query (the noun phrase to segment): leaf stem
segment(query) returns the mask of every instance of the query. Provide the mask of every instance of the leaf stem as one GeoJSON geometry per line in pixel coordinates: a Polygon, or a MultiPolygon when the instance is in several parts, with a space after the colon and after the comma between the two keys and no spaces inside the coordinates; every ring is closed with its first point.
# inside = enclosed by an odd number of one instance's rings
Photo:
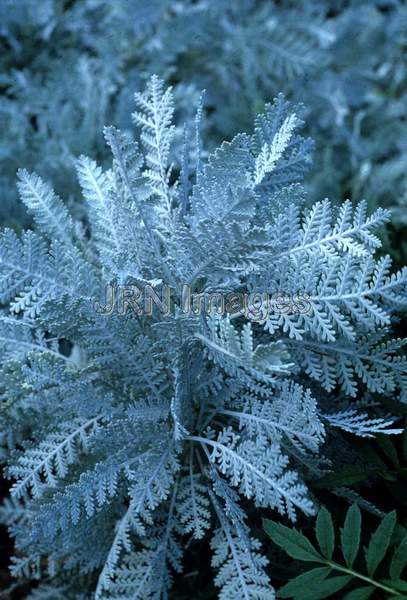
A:
{"type": "Polygon", "coordinates": [[[326,564],[328,565],[333,569],[360,579],[391,594],[401,596],[400,592],[397,591],[368,577],[361,574],[351,569],[342,566],[334,562],[326,560],[326,564]]]}

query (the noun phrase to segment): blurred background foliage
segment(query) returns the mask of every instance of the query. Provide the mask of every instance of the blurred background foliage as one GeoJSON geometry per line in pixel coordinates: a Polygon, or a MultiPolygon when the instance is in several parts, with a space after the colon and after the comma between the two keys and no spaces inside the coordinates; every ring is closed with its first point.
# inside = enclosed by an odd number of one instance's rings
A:
{"type": "Polygon", "coordinates": [[[307,183],[311,201],[327,196],[336,201],[367,199],[372,210],[379,205],[394,209],[385,249],[400,264],[407,256],[407,246],[403,239],[407,218],[407,129],[406,118],[407,94],[407,4],[400,0],[256,0],[148,0],[0,0],[0,170],[0,221],[17,228],[28,223],[16,199],[15,172],[21,165],[53,181],[56,188],[81,214],[73,166],[76,157],[83,152],[101,161],[108,155],[101,131],[106,123],[129,129],[134,94],[154,72],[174,86],[177,104],[184,113],[179,120],[192,118],[201,90],[205,89],[206,130],[205,137],[209,147],[249,127],[255,113],[282,90],[288,98],[304,103],[307,133],[315,139],[314,170],[307,183]]]}

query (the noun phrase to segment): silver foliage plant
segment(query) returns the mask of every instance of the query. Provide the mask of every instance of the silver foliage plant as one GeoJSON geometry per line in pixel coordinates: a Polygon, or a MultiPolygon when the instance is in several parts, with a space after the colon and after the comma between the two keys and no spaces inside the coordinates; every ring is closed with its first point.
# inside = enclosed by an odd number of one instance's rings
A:
{"type": "MultiPolygon", "coordinates": [[[[207,88],[206,145],[211,147],[250,127],[254,116],[263,109],[265,101],[283,91],[291,100],[304,102],[308,111],[306,130],[317,143],[314,170],[307,182],[316,200],[326,195],[334,200],[367,198],[371,209],[381,206],[393,208],[391,231],[406,225],[406,127],[407,79],[406,54],[407,6],[403,0],[198,0],[116,0],[110,3],[103,0],[2,0],[0,7],[0,60],[2,95],[0,99],[0,218],[5,224],[20,228],[28,220],[16,201],[15,172],[21,164],[53,182],[54,187],[75,210],[81,209],[74,201],[79,195],[73,165],[76,156],[83,153],[107,164],[108,158],[100,127],[109,122],[122,129],[130,127],[127,108],[134,90],[142,88],[153,72],[173,81],[178,111],[185,115],[201,89],[207,88]]],[[[392,251],[401,263],[406,254],[406,247],[393,240],[392,251]]]]}
{"type": "Polygon", "coordinates": [[[210,534],[220,600],[272,599],[274,595],[259,542],[252,536],[241,497],[295,521],[298,512],[314,515],[316,505],[305,484],[306,477],[319,472],[326,432],[341,429],[361,436],[396,432],[388,415],[369,415],[369,404],[351,403],[358,391],[389,393],[401,399],[406,367],[399,353],[402,342],[389,337],[394,312],[406,304],[406,272],[390,273],[390,258],[374,256],[381,243],[375,232],[390,216],[383,208],[368,216],[364,202],[353,208],[349,201],[334,209],[326,199],[308,208],[301,180],[311,161],[312,142],[300,136],[300,107],[290,106],[281,95],[256,118],[253,135],[241,133],[206,157],[201,144],[201,106],[198,110],[193,131],[185,127],[184,148],[178,164],[170,165],[173,136],[173,95],[156,76],[151,78],[144,93],[136,95],[137,110],[132,117],[140,132],[141,145],[111,126],[104,133],[114,159],[110,169],[104,172],[93,160],[81,156],[76,165],[87,214],[86,224],[75,220],[48,184],[25,170],[19,171],[19,192],[36,225],[18,237],[11,229],[2,231],[0,247],[2,453],[12,485],[10,498],[0,512],[15,539],[16,551],[12,569],[16,578],[41,580],[32,598],[168,599],[174,573],[181,572],[183,550],[190,537],[199,540],[210,534]],[[184,313],[179,292],[185,283],[195,292],[263,292],[308,295],[309,311],[271,309],[260,323],[246,318],[244,314],[184,313]],[[103,313],[94,309],[108,285],[172,285],[174,304],[171,314],[103,313]],[[330,392],[340,389],[341,407],[330,401],[330,392]]]}

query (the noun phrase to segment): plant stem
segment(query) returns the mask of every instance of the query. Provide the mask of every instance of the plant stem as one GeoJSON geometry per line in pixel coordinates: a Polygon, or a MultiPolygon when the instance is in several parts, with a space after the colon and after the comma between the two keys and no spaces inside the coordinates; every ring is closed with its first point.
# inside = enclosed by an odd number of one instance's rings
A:
{"type": "Polygon", "coordinates": [[[393,589],[370,578],[352,570],[330,561],[325,561],[332,569],[348,574],[352,576],[360,579],[391,594],[396,595],[401,595],[400,592],[393,589]]]}

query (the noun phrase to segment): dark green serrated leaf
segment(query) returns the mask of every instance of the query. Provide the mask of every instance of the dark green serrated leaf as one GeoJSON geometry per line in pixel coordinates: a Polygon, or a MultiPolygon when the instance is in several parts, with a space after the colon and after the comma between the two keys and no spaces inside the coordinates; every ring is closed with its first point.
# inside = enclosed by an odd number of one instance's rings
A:
{"type": "Polygon", "coordinates": [[[383,452],[396,468],[400,467],[397,451],[393,442],[389,438],[388,436],[382,435],[378,435],[376,440],[383,452]]]}
{"type": "Polygon", "coordinates": [[[407,592],[407,581],[399,580],[389,580],[385,579],[380,581],[382,583],[388,587],[389,587],[395,590],[403,592],[407,592]]]}
{"type": "Polygon", "coordinates": [[[369,545],[366,551],[366,561],[368,573],[370,577],[374,574],[378,566],[383,559],[388,549],[396,521],[396,513],[393,511],[384,517],[384,518],[377,529],[372,535],[369,545]]]}
{"type": "Polygon", "coordinates": [[[325,557],[331,561],[334,550],[335,536],[334,528],[331,516],[325,507],[322,507],[318,514],[316,522],[316,534],[319,546],[324,557],[325,557]]]}
{"type": "Polygon", "coordinates": [[[360,443],[359,449],[360,453],[366,458],[374,469],[381,474],[388,472],[388,466],[379,453],[371,444],[366,442],[365,438],[362,442],[360,439],[361,445],[360,443]]]}
{"type": "Polygon", "coordinates": [[[375,590],[376,588],[373,586],[364,586],[354,590],[353,590],[347,594],[344,598],[344,600],[368,600],[375,590]]]}
{"type": "Polygon", "coordinates": [[[264,519],[263,521],[263,525],[266,532],[274,542],[285,550],[287,554],[293,558],[304,561],[319,562],[324,562],[323,558],[305,536],[296,530],[276,523],[270,520],[264,519]]]}
{"type": "Polygon", "coordinates": [[[395,551],[391,562],[389,571],[392,579],[399,579],[404,569],[407,564],[407,535],[402,541],[395,551]]]}
{"type": "Polygon", "coordinates": [[[352,580],[352,576],[341,575],[326,579],[320,583],[316,586],[304,591],[301,595],[295,596],[295,600],[321,600],[330,596],[334,594],[343,588],[352,580]]]}
{"type": "Polygon", "coordinates": [[[342,552],[346,563],[348,567],[352,567],[359,549],[361,526],[361,514],[358,506],[354,503],[349,509],[346,516],[344,526],[341,532],[341,538],[342,552]]]}
{"type": "Polygon", "coordinates": [[[278,590],[278,598],[300,598],[301,594],[304,594],[304,590],[308,590],[312,587],[319,585],[331,572],[331,567],[319,567],[300,575],[292,580],[288,583],[278,590]]]}
{"type": "Polygon", "coordinates": [[[352,485],[365,480],[373,473],[377,473],[377,469],[370,468],[348,467],[336,473],[331,473],[323,477],[316,480],[312,485],[317,489],[331,489],[337,487],[342,487],[352,485]]]}

